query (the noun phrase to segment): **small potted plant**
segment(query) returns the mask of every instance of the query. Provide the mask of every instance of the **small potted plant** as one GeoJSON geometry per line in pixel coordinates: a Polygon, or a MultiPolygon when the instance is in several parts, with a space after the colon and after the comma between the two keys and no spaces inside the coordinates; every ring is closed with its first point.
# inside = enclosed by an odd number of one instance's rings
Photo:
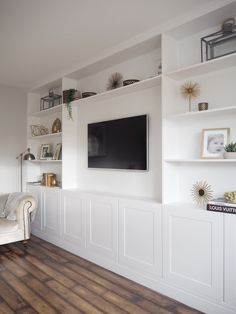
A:
{"type": "Polygon", "coordinates": [[[224,158],[227,159],[236,159],[236,141],[234,144],[233,142],[229,144],[224,147],[225,151],[224,154],[224,158]]]}
{"type": "Polygon", "coordinates": [[[72,116],[72,107],[71,102],[77,99],[80,99],[81,97],[81,93],[75,89],[71,89],[63,91],[63,102],[65,103],[68,113],[69,119],[73,119],[72,116]]]}

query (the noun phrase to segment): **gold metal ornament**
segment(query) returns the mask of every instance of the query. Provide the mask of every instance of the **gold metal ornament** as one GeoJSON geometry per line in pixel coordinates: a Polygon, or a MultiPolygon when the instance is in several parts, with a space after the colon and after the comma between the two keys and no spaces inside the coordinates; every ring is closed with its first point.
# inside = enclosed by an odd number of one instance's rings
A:
{"type": "Polygon", "coordinates": [[[192,186],[191,193],[192,197],[195,202],[199,205],[204,205],[211,199],[212,199],[213,194],[212,196],[213,191],[211,185],[210,185],[205,181],[198,181],[192,186]]]}
{"type": "Polygon", "coordinates": [[[52,133],[57,133],[61,132],[61,120],[57,118],[53,123],[52,128],[52,133]]]}
{"type": "Polygon", "coordinates": [[[181,95],[189,100],[189,111],[191,111],[191,102],[192,98],[196,98],[200,93],[200,87],[198,83],[194,83],[191,81],[187,81],[186,83],[181,86],[181,95]]]}

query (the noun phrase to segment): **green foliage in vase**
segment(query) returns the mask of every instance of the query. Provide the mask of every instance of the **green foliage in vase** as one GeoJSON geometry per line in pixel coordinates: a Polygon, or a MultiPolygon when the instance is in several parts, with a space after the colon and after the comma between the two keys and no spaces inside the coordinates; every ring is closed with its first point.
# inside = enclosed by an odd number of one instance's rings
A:
{"type": "Polygon", "coordinates": [[[225,146],[225,148],[224,148],[226,152],[236,152],[236,143],[233,143],[233,142],[225,146]]]}

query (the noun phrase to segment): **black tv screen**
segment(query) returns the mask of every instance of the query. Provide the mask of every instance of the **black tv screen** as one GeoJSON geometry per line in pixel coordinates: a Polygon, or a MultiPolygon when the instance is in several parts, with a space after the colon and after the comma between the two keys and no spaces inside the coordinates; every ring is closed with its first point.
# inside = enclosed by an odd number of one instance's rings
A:
{"type": "Polygon", "coordinates": [[[127,169],[142,170],[147,170],[147,145],[148,115],[141,115],[139,116],[125,118],[88,124],[88,167],[91,168],[127,169]]]}

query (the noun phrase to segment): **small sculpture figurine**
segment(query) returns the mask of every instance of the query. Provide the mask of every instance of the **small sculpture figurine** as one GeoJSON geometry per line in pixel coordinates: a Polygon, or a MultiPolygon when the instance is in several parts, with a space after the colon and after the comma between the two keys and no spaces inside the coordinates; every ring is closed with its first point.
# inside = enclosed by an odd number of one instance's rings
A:
{"type": "Polygon", "coordinates": [[[225,196],[226,200],[232,203],[236,203],[236,191],[231,191],[233,192],[225,192],[224,194],[224,198],[225,196]]]}

